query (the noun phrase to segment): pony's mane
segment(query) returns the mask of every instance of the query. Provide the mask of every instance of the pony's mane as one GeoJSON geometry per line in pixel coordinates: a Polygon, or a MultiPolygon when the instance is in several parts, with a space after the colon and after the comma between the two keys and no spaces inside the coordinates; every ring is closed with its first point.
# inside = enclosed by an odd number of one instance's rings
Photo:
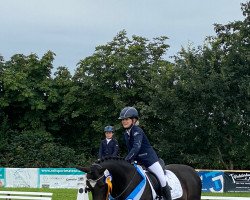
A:
{"type": "Polygon", "coordinates": [[[113,161],[124,162],[128,164],[131,164],[122,157],[114,157],[110,156],[112,157],[108,157],[101,159],[99,159],[94,162],[94,164],[100,164],[104,163],[108,161],[113,161]]]}

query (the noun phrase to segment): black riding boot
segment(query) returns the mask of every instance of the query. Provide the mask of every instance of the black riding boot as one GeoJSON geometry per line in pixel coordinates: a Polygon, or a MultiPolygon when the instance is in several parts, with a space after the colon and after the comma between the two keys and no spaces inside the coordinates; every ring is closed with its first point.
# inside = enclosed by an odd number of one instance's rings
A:
{"type": "Polygon", "coordinates": [[[172,200],[170,189],[170,186],[169,188],[168,184],[164,187],[162,187],[162,195],[164,200],[172,200]]]}

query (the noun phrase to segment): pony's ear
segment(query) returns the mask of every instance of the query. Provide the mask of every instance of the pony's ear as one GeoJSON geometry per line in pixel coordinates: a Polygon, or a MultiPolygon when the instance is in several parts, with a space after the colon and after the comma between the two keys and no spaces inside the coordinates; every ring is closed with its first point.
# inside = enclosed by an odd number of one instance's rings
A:
{"type": "Polygon", "coordinates": [[[82,167],[78,166],[75,168],[81,171],[86,173],[90,172],[90,168],[88,167],[82,167]]]}

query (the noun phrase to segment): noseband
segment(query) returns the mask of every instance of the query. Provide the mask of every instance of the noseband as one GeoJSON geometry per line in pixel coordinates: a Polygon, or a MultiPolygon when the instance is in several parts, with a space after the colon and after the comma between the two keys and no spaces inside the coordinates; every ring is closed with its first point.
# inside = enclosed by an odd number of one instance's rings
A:
{"type": "Polygon", "coordinates": [[[87,179],[87,180],[91,186],[93,188],[94,188],[98,181],[104,177],[104,174],[95,180],[91,179],[87,179]]]}
{"type": "MultiPolygon", "coordinates": [[[[103,174],[103,175],[96,179],[95,180],[91,179],[86,179],[86,182],[89,183],[90,186],[87,188],[87,186],[85,190],[87,191],[91,191],[91,188],[94,188],[98,181],[103,178],[105,174],[103,174]]],[[[98,164],[92,164],[98,166],[98,168],[100,168],[101,170],[102,166],[98,164]]]]}

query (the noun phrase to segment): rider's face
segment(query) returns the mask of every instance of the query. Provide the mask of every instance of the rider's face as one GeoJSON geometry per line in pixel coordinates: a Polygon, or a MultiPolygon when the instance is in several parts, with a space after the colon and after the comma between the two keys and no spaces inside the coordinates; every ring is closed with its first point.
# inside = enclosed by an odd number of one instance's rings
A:
{"type": "Polygon", "coordinates": [[[113,132],[105,132],[106,137],[107,139],[111,139],[113,135],[113,132]]]}
{"type": "Polygon", "coordinates": [[[124,118],[126,119],[122,119],[122,124],[124,128],[130,128],[133,123],[133,120],[130,118],[124,118]]]}

